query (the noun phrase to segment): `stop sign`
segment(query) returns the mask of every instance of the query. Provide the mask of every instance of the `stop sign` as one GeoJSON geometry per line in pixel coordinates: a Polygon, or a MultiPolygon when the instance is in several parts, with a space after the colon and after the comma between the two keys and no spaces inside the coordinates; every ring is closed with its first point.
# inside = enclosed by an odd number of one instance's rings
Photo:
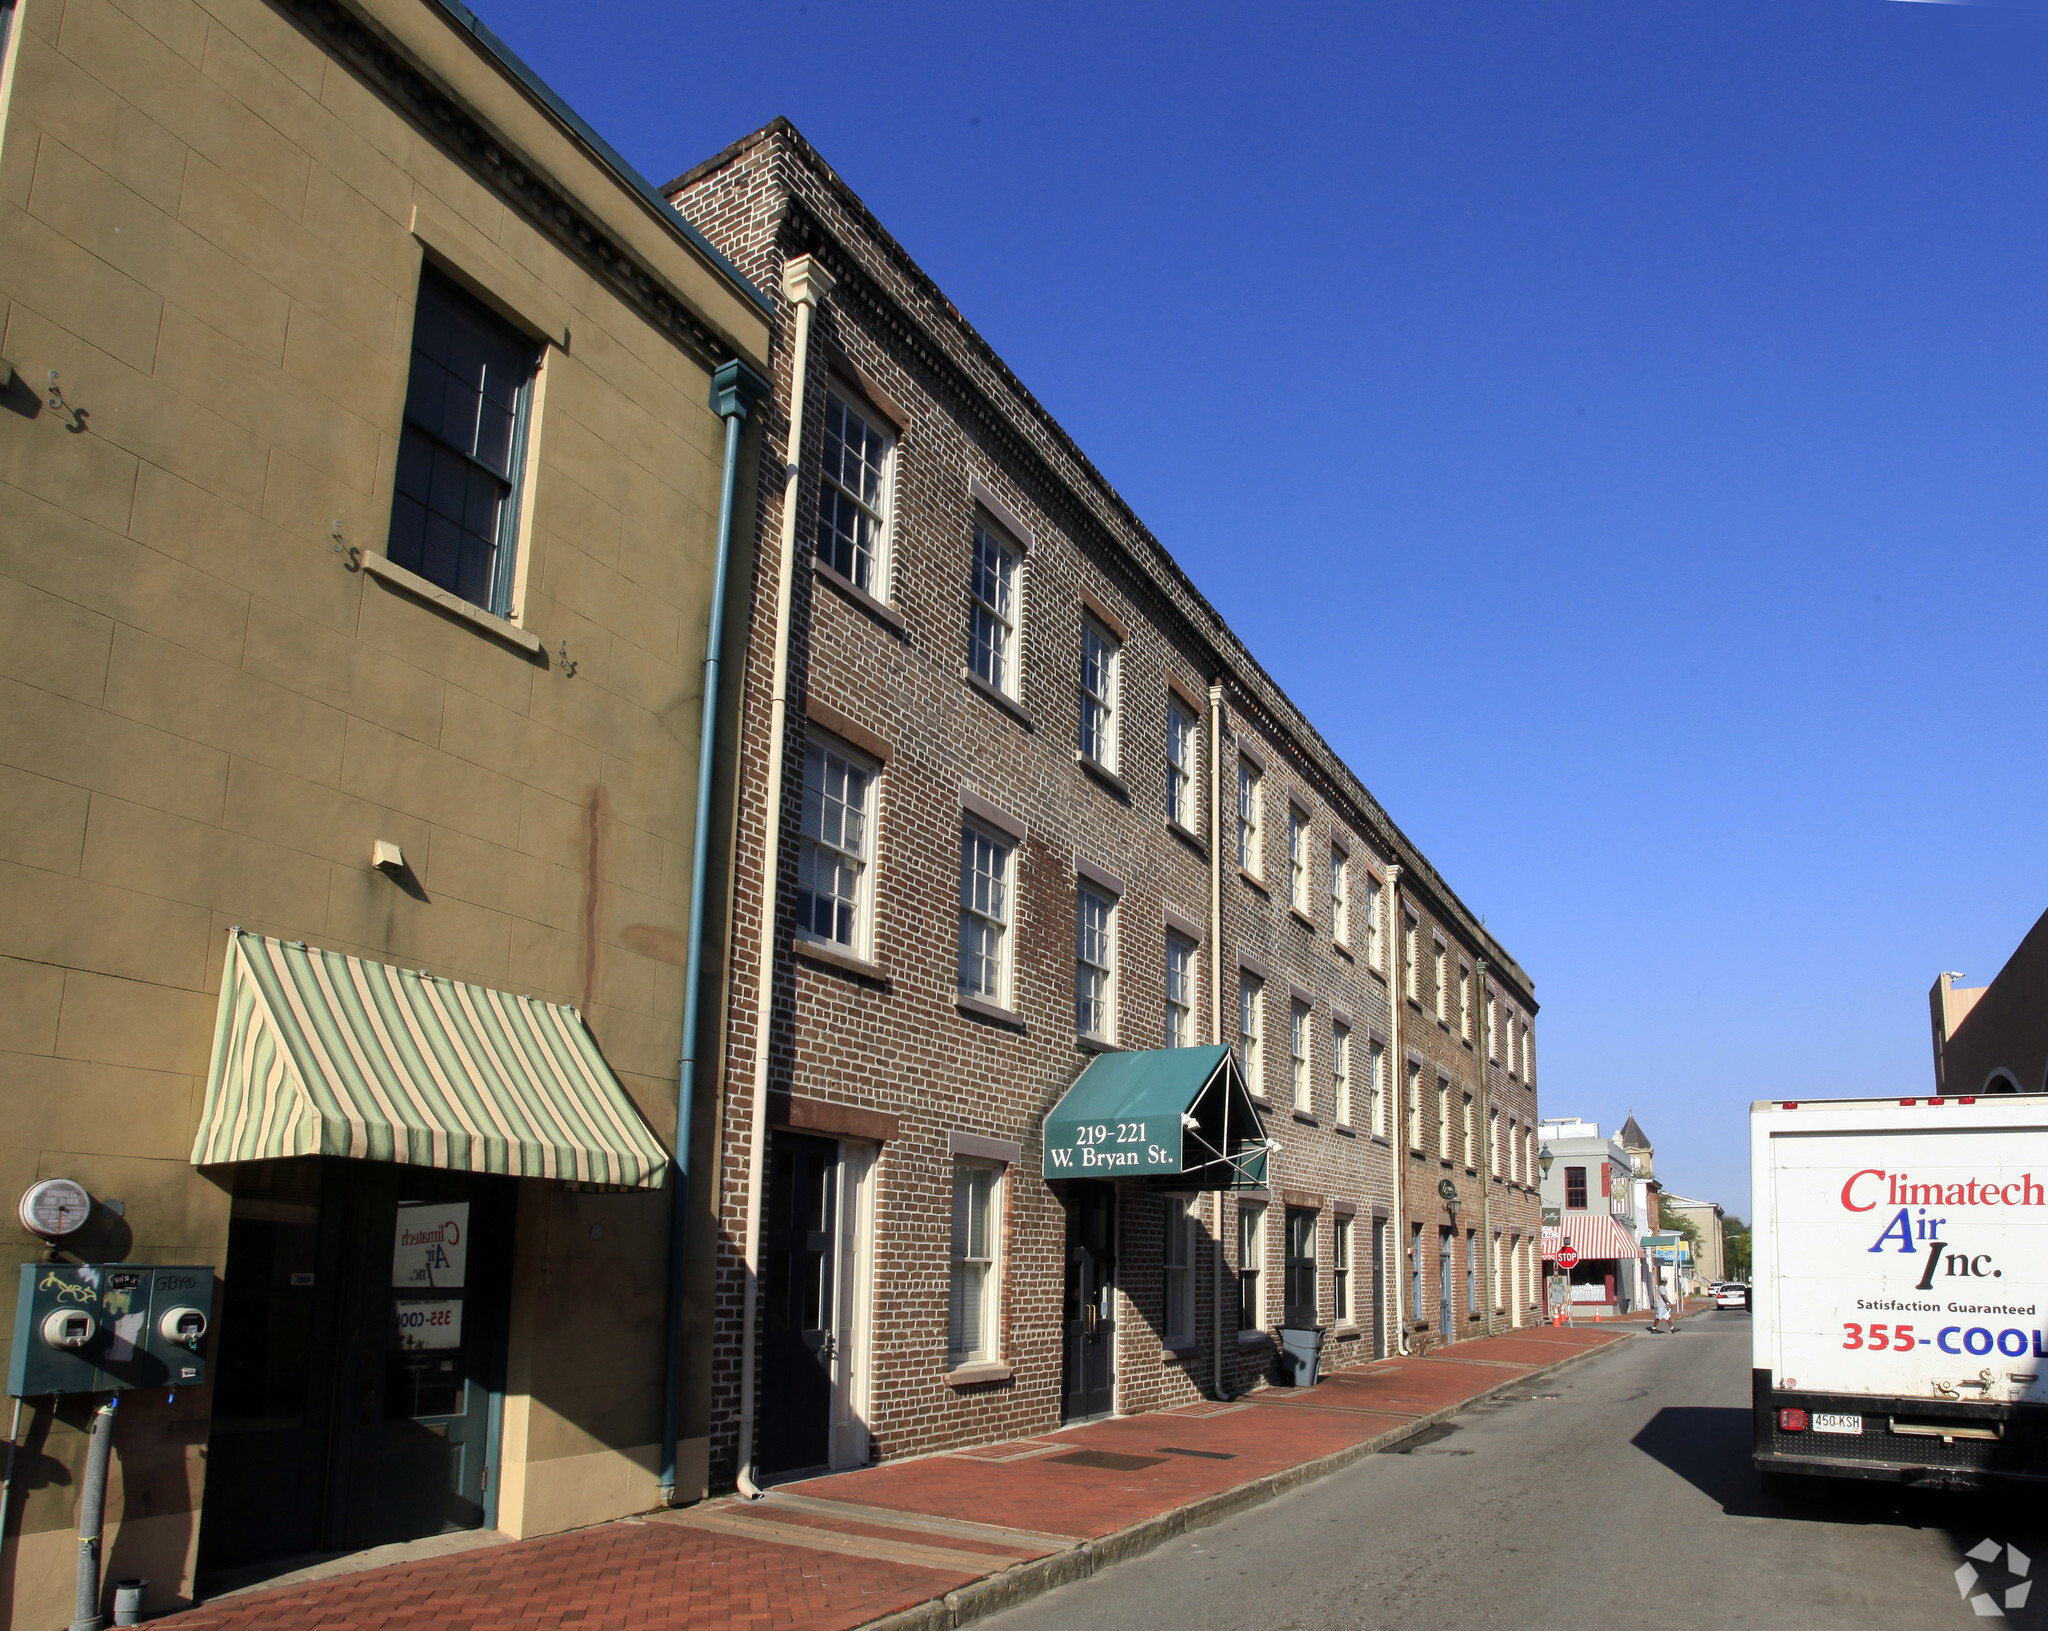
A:
{"type": "Polygon", "coordinates": [[[1567,1271],[1575,1267],[1579,1261],[1579,1254],[1575,1248],[1568,1244],[1559,1249],[1554,1258],[1559,1267],[1567,1271]]]}

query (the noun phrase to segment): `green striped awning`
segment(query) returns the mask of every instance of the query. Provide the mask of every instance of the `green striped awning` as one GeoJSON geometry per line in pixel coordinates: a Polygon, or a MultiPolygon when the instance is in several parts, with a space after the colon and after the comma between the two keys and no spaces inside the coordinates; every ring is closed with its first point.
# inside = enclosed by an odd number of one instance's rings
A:
{"type": "Polygon", "coordinates": [[[198,1165],[309,1155],[339,1156],[468,1171],[644,1188],[661,1187],[669,1158],[605,1062],[576,1009],[237,930],[231,931],[203,1116],[191,1158],[198,1165]]]}

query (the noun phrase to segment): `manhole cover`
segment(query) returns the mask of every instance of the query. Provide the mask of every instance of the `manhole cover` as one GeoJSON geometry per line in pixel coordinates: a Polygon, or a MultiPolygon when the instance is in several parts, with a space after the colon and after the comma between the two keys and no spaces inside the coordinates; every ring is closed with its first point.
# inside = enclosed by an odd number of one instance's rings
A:
{"type": "Polygon", "coordinates": [[[1047,1458],[1048,1463],[1076,1465],[1104,1470],[1131,1471],[1162,1463],[1164,1456],[1149,1456],[1093,1450],[1082,1450],[1047,1458]]]}
{"type": "Polygon", "coordinates": [[[1235,1453],[1205,1451],[1187,1448],[1160,1446],[1162,1454],[1221,1460],[1236,1459],[1235,1453]]]}

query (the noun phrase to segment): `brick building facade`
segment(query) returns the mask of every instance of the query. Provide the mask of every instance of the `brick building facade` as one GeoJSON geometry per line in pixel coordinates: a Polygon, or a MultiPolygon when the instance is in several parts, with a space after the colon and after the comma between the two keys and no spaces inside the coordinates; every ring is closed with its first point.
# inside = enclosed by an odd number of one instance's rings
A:
{"type": "Polygon", "coordinates": [[[1460,1186],[1459,1231],[1497,1232],[1497,1322],[1527,1319],[1536,1297],[1530,985],[1073,443],[799,133],[780,120],[669,184],[675,206],[779,304],[774,398],[765,417],[729,968],[732,1025],[720,1096],[722,1241],[713,1341],[715,1476],[848,1464],[1042,1432],[1079,1415],[1142,1411],[1242,1391],[1274,1374],[1276,1328],[1313,1320],[1337,1363],[1442,1339],[1438,1260],[1422,1253],[1423,1318],[1396,1284],[1404,1244],[1448,1219],[1438,1180],[1460,1186]],[[1230,1044],[1273,1141],[1260,1187],[1185,1192],[1151,1180],[1046,1180],[1041,1130],[1048,1112],[1103,1051],[1230,1044]],[[1472,978],[1467,1035],[1437,1020],[1426,968],[1409,1004],[1390,1001],[1402,912],[1472,978]],[[1488,1198],[1462,1131],[1439,1152],[1437,1078],[1455,1117],[1495,1118],[1499,1161],[1488,1198]],[[1405,1152],[1401,1058],[1427,1078],[1418,1152],[1405,1152]],[[1501,1048],[1481,1075],[1480,1002],[1493,1002],[1501,1048]],[[762,927],[769,882],[777,900],[765,981],[762,927]]]}

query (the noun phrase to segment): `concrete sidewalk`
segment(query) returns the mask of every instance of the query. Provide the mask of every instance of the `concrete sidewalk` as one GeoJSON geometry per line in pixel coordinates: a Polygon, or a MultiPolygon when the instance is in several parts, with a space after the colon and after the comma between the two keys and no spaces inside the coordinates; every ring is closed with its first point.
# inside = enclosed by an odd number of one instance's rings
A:
{"type": "Polygon", "coordinates": [[[1313,1390],[1262,1389],[1244,1398],[1092,1423],[1013,1443],[988,1445],[786,1484],[756,1503],[725,1499],[578,1532],[220,1598],[151,1623],[184,1631],[263,1627],[267,1631],[473,1631],[573,1625],[588,1631],[732,1627],[831,1631],[886,1622],[887,1631],[939,1631],[999,1610],[1390,1446],[1482,1398],[1508,1390],[1635,1333],[1626,1322],[1563,1329],[1544,1326],[1464,1343],[1426,1358],[1394,1358],[1330,1374],[1313,1390]]]}

